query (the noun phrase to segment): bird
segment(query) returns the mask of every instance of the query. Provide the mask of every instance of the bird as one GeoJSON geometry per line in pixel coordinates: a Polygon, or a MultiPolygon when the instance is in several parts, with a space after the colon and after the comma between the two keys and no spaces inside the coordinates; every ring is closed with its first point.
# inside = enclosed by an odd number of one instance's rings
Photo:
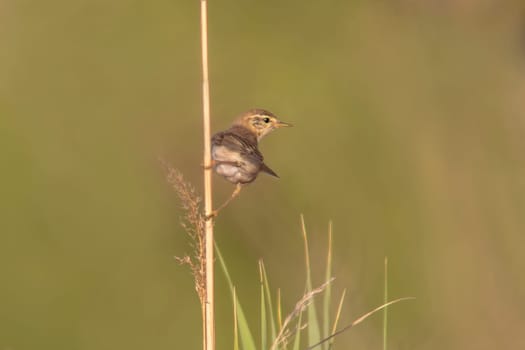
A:
{"type": "Polygon", "coordinates": [[[284,127],[291,127],[292,124],[281,121],[277,116],[265,109],[251,109],[243,113],[237,118],[229,129],[218,132],[212,136],[211,143],[211,156],[212,160],[211,167],[217,174],[222,176],[230,182],[236,185],[236,187],[229,199],[217,209],[213,211],[210,217],[217,216],[218,212],[228,205],[240,192],[243,186],[252,182],[256,179],[259,173],[262,172],[278,178],[278,174],[264,163],[264,158],[258,147],[259,141],[264,137],[274,130],[284,127]]]}

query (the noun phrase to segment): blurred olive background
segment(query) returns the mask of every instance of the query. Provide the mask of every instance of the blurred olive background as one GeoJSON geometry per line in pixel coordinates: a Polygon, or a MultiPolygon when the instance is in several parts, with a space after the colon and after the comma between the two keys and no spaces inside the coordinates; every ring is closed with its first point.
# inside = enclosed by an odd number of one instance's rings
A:
{"type": "MultiPolygon", "coordinates": [[[[525,347],[525,286],[523,250],[525,242],[525,75],[525,8],[520,1],[473,0],[453,1],[239,1],[211,1],[209,12],[210,59],[213,131],[226,128],[237,114],[251,107],[265,107],[296,126],[270,135],[260,145],[268,163],[282,178],[278,180],[262,175],[216,220],[216,238],[226,256],[241,299],[254,327],[258,331],[258,258],[265,259],[272,286],[282,290],[285,311],[291,309],[304,290],[304,268],[299,216],[303,212],[310,238],[315,284],[322,283],[329,219],[334,227],[334,294],[348,288],[341,324],[346,324],[382,302],[383,258],[389,256],[390,297],[414,296],[418,298],[390,308],[390,349],[516,349],[525,347]]],[[[198,1],[0,1],[0,148],[2,171],[0,186],[0,349],[200,349],[200,309],[189,270],[176,264],[174,256],[192,252],[186,234],[179,225],[180,203],[166,182],[156,157],[164,157],[201,191],[202,182],[201,84],[198,1]]],[[[377,315],[337,339],[337,348],[379,349],[381,342],[381,317],[377,315]]],[[[217,277],[217,336],[219,349],[232,348],[232,310],[229,293],[219,269],[217,277]]],[[[215,202],[225,200],[234,186],[215,176],[215,202]]]]}

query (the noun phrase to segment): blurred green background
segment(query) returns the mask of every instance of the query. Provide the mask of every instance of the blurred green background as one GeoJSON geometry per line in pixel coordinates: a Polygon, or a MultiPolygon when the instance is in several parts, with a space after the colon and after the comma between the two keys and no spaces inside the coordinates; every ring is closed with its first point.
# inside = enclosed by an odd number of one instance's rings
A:
{"type": "MultiPolygon", "coordinates": [[[[310,238],[316,285],[322,281],[329,219],[334,221],[334,293],[349,289],[341,323],[345,325],[382,302],[383,257],[390,257],[390,297],[414,296],[418,298],[390,308],[390,349],[525,349],[525,262],[523,255],[525,224],[525,7],[521,1],[474,0],[452,1],[241,1],[211,1],[209,11],[210,58],[213,130],[225,129],[237,114],[252,107],[265,107],[296,126],[270,135],[260,144],[268,163],[282,178],[278,180],[262,175],[216,220],[216,238],[227,258],[241,300],[257,330],[258,258],[265,259],[272,286],[282,288],[285,311],[291,309],[305,287],[299,214],[304,213],[310,238]]],[[[3,167],[0,185],[0,349],[200,349],[200,309],[189,270],[176,264],[174,256],[191,252],[187,236],[179,225],[180,203],[164,179],[157,157],[163,156],[200,190],[202,185],[201,85],[198,1],[48,1],[0,1],[0,153],[3,167]]],[[[381,317],[375,316],[336,340],[337,348],[379,349],[381,342],[381,317]]],[[[217,274],[217,338],[219,349],[232,348],[232,307],[224,278],[217,274]]],[[[219,177],[214,177],[216,203],[226,198],[234,187],[219,177]]]]}

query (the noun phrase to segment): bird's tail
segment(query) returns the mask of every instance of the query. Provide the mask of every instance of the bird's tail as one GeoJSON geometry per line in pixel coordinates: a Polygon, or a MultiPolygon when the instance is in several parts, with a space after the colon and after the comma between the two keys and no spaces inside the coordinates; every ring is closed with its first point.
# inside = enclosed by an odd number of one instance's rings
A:
{"type": "Polygon", "coordinates": [[[279,176],[270,168],[265,164],[263,163],[261,166],[260,171],[264,172],[277,178],[279,178],[279,176]]]}

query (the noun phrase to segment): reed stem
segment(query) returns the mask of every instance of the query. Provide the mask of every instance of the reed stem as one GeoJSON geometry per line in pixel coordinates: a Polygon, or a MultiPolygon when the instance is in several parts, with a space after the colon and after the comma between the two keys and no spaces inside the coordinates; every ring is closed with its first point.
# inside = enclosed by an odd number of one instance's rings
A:
{"type": "MultiPolygon", "coordinates": [[[[210,100],[209,89],[208,66],[208,48],[207,25],[207,0],[201,0],[201,40],[202,62],[202,92],[203,114],[204,146],[204,208],[206,217],[210,216],[212,212],[212,196],[211,149],[210,140],[211,136],[210,115],[210,100]]],[[[207,219],[205,226],[205,240],[206,268],[205,272],[206,280],[205,312],[204,325],[205,330],[204,335],[204,350],[215,350],[215,329],[214,306],[214,246],[213,219],[207,219]]]]}

